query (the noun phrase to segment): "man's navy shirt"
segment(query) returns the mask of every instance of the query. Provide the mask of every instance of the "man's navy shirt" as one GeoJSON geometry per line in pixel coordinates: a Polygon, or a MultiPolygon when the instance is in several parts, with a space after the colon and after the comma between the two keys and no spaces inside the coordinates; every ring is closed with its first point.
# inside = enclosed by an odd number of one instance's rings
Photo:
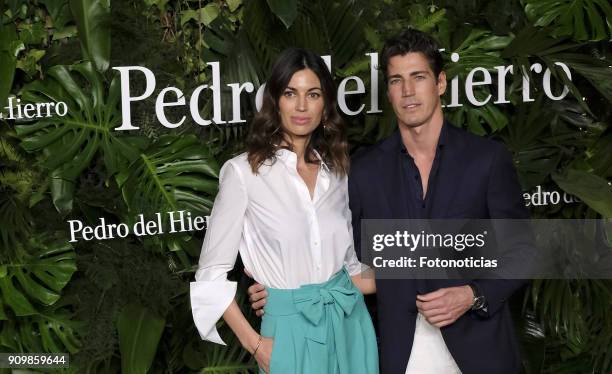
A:
{"type": "Polygon", "coordinates": [[[436,181],[440,163],[443,156],[443,152],[446,138],[447,125],[442,126],[438,142],[435,156],[429,176],[427,190],[423,199],[423,190],[420,172],[413,159],[406,149],[402,141],[399,130],[394,134],[398,139],[398,157],[400,157],[400,164],[399,176],[400,174],[401,191],[406,191],[403,198],[404,204],[404,213],[406,218],[421,219],[430,219],[432,200],[431,196],[435,196],[434,190],[436,186],[436,181]]]}

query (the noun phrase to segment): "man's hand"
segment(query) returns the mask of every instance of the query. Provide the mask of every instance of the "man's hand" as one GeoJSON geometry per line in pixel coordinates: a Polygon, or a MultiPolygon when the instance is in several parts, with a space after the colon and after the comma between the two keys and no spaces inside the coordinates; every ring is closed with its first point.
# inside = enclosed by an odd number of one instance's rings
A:
{"type": "Polygon", "coordinates": [[[256,315],[260,317],[264,314],[264,307],[266,303],[268,294],[264,286],[258,283],[255,283],[248,288],[247,292],[249,296],[249,301],[251,302],[251,306],[255,311],[256,315]]]}
{"type": "Polygon", "coordinates": [[[439,328],[452,324],[461,316],[470,309],[473,304],[474,298],[472,288],[466,285],[464,286],[443,288],[433,292],[422,295],[417,295],[416,305],[419,311],[426,319],[430,324],[439,328]]]}

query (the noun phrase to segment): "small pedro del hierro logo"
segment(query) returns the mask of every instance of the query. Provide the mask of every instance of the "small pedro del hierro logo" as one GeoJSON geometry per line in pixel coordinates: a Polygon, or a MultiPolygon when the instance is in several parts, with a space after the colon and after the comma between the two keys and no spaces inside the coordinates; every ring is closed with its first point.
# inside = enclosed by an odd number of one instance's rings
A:
{"type": "Polygon", "coordinates": [[[21,103],[21,99],[11,95],[8,99],[8,103],[0,113],[0,119],[13,120],[29,120],[53,117],[62,117],[66,115],[68,110],[66,103],[61,101],[57,102],[21,103]]]}

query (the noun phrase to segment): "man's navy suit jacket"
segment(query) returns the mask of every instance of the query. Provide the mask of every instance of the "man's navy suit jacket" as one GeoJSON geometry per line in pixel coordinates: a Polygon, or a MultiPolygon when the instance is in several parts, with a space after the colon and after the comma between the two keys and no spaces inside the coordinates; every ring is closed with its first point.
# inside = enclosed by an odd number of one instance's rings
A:
{"type": "MultiPolygon", "coordinates": [[[[502,144],[472,134],[445,123],[445,143],[433,189],[429,190],[431,201],[430,219],[492,218],[529,218],[510,154],[502,144]]],[[[441,329],[446,344],[463,374],[482,373],[518,373],[521,366],[519,349],[506,299],[525,282],[518,280],[473,280],[487,299],[487,313],[482,315],[469,311],[452,324],[441,329]]],[[[405,207],[406,191],[401,191],[399,170],[401,143],[401,135],[396,131],[393,135],[354,157],[349,178],[349,201],[352,217],[355,245],[359,255],[360,243],[360,219],[411,219],[405,207]]],[[[417,314],[416,295],[433,291],[440,288],[468,284],[470,280],[436,280],[378,279],[377,284],[377,312],[380,341],[380,357],[382,374],[404,374],[411,351],[417,314]]]]}

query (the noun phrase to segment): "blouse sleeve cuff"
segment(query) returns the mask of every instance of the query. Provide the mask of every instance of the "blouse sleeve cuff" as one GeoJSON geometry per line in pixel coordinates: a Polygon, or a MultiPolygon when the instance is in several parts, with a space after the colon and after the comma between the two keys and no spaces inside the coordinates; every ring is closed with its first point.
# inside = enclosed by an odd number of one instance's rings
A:
{"type": "Polygon", "coordinates": [[[357,262],[347,263],[345,265],[350,276],[354,276],[359,274],[371,268],[367,265],[360,262],[356,261],[357,262]]]}
{"type": "Polygon", "coordinates": [[[216,328],[216,324],[231,303],[235,296],[237,288],[237,282],[222,281],[199,281],[190,283],[190,298],[193,318],[201,338],[219,344],[226,345],[220,336],[216,328]]]}

